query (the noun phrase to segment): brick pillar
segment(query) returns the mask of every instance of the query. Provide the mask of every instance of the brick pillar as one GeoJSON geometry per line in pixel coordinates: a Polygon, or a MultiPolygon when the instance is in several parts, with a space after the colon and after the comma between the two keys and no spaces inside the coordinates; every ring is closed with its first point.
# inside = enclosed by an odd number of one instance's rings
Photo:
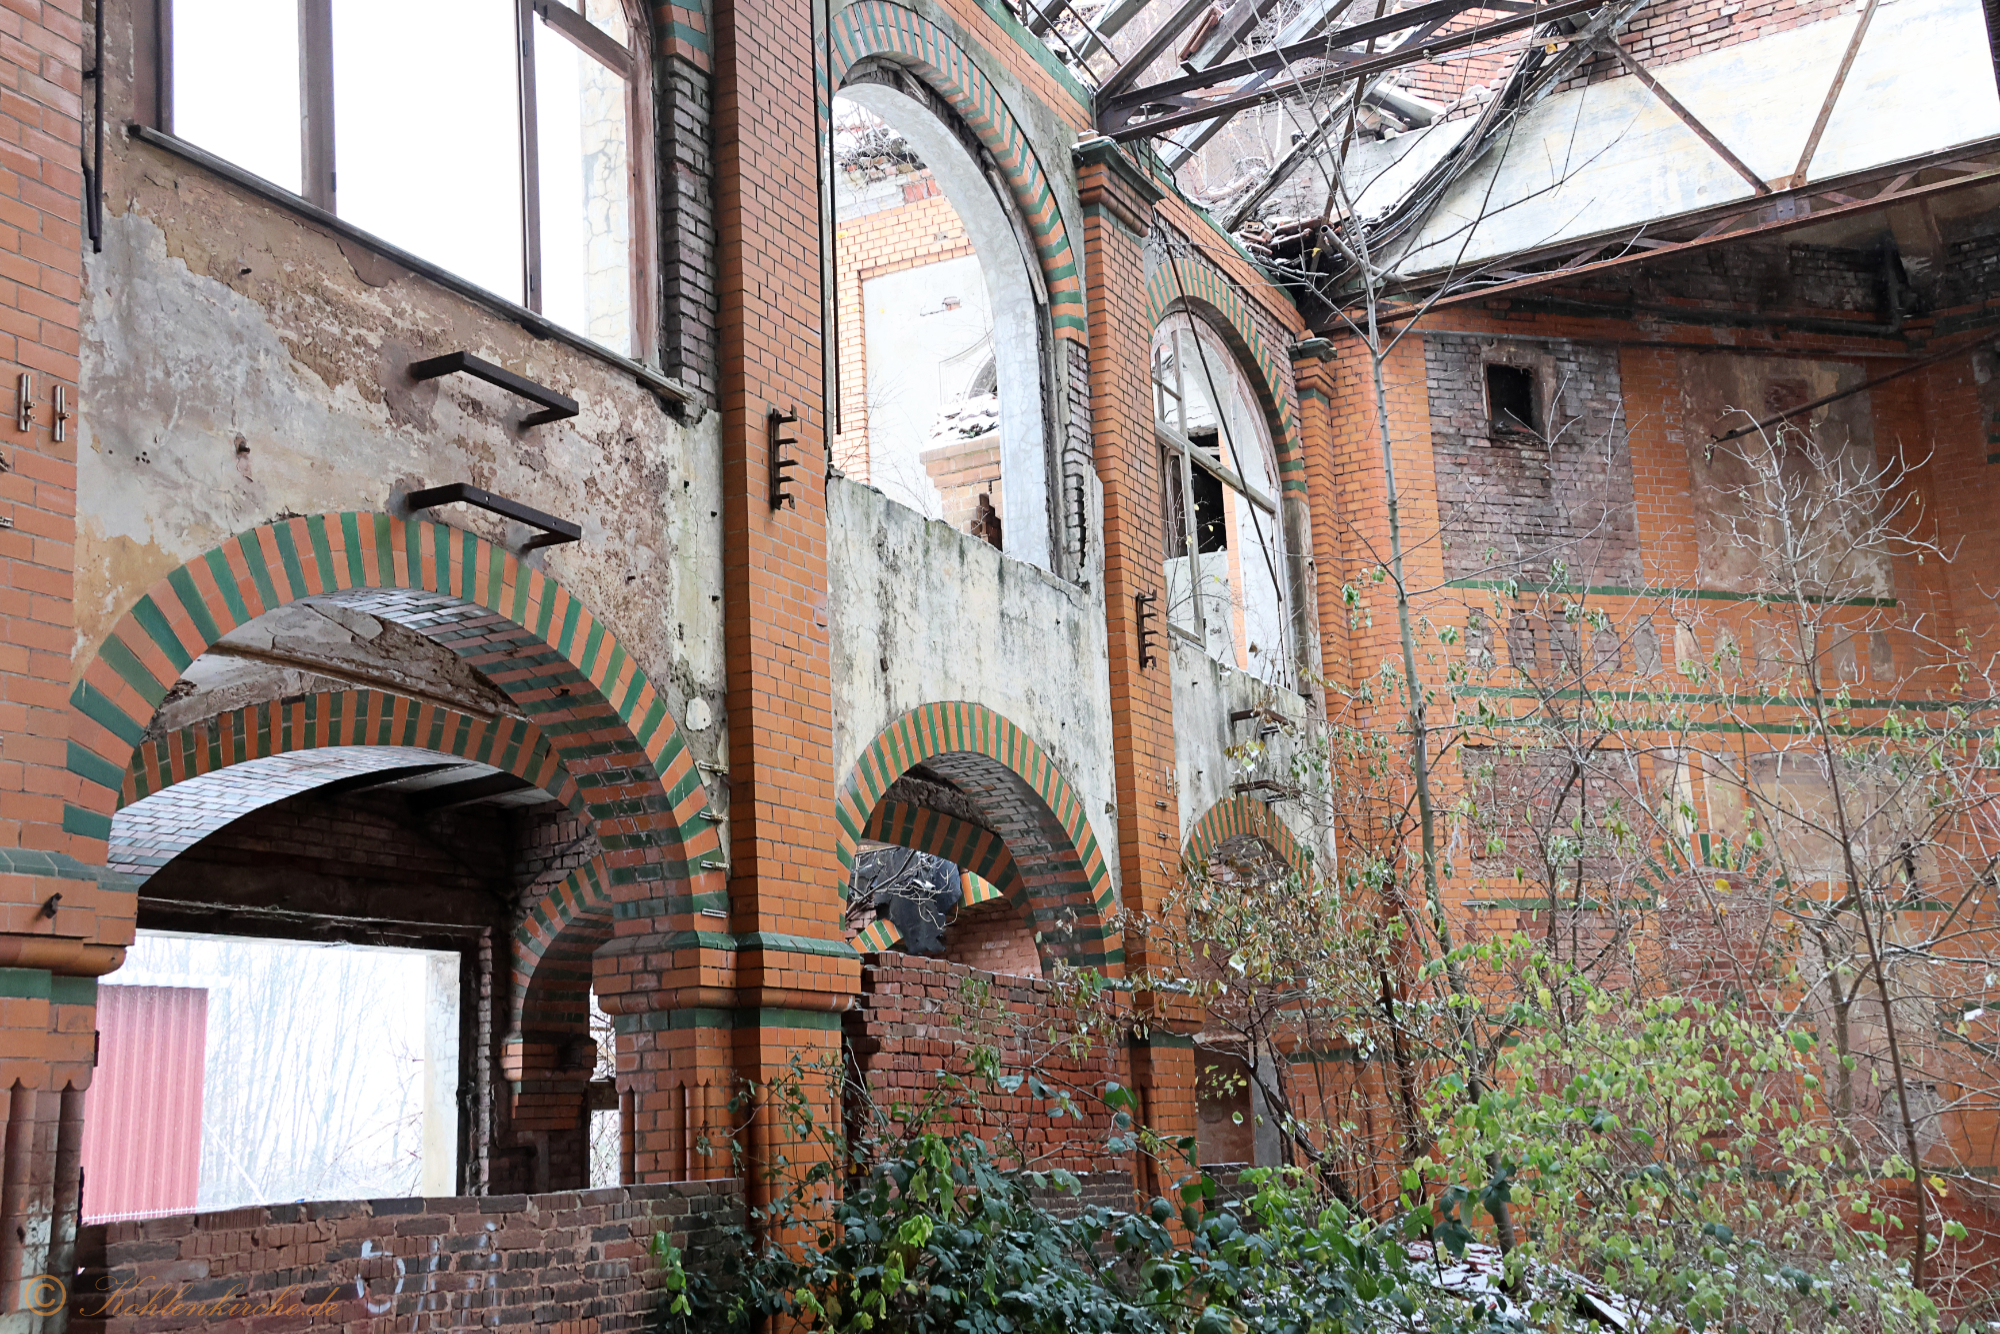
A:
{"type": "MultiPolygon", "coordinates": [[[[730,780],[730,927],[736,936],[733,1046],[737,1073],[760,1084],[784,1076],[791,1058],[824,1063],[829,1076],[839,1068],[839,1013],[859,987],[859,960],[843,942],[832,832],[833,784],[827,578],[819,181],[813,7],[766,0],[722,0],[714,7],[714,114],[719,273],[724,561],[730,780]],[[790,505],[772,508],[770,411],[796,411],[798,420],[786,427],[790,505]]],[[[797,1162],[802,1154],[766,1136],[783,1135],[770,1116],[757,1117],[748,1146],[753,1199],[767,1190],[755,1164],[783,1150],[797,1162]]],[[[828,1122],[838,1114],[830,1083],[819,1106],[828,1122]]]]}
{"type": "Polygon", "coordinates": [[[1300,446],[1305,465],[1309,509],[1314,518],[1310,556],[1313,565],[1320,652],[1319,670],[1329,683],[1348,684],[1348,616],[1341,590],[1346,579],[1339,470],[1334,454],[1334,396],[1338,391],[1333,367],[1334,347],[1327,339],[1311,338],[1293,346],[1292,359],[1300,409],[1300,446]]]}
{"type": "MultiPolygon", "coordinates": [[[[1162,472],[1154,433],[1150,383],[1150,326],[1146,318],[1144,240],[1159,192],[1110,142],[1096,139],[1077,148],[1086,253],[1091,419],[1095,466],[1104,491],[1104,552],[1120,869],[1124,907],[1129,912],[1158,913],[1179,876],[1179,824],[1170,657],[1163,572],[1162,472]],[[1155,594],[1150,607],[1150,666],[1142,660],[1138,598],[1155,594]]],[[[1134,1052],[1133,1078],[1153,1128],[1170,1137],[1195,1133],[1193,1105],[1178,1087],[1179,1077],[1158,1078],[1173,1066],[1134,1052]]],[[[1162,1014],[1158,1020],[1172,1023],[1192,1016],[1162,1014]]],[[[1143,956],[1127,954],[1132,966],[1144,966],[1143,956]]]]}
{"type": "Polygon", "coordinates": [[[116,966],[130,940],[135,906],[129,891],[100,885],[110,812],[83,806],[80,783],[66,768],[72,729],[96,727],[70,709],[80,295],[82,283],[81,77],[83,28],[77,3],[17,4],[0,71],[8,95],[0,110],[0,135],[8,147],[0,166],[0,192],[7,196],[0,246],[0,389],[7,411],[0,429],[0,1091],[4,1091],[5,1127],[0,1183],[0,1331],[39,1329],[44,1319],[25,1305],[35,1278],[73,1260],[83,1099],[93,1064],[95,977],[116,966]],[[28,430],[16,429],[16,386],[23,371],[33,376],[28,430]],[[69,416],[55,416],[59,395],[69,416]]]}

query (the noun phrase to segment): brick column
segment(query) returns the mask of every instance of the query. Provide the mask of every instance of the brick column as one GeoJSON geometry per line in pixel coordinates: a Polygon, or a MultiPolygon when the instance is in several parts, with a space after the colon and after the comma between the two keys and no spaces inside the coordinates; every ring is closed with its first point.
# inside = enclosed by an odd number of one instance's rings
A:
{"type": "Polygon", "coordinates": [[[80,299],[82,282],[81,77],[83,28],[76,0],[45,4],[15,4],[0,70],[8,96],[0,107],[0,215],[0,396],[7,410],[0,428],[0,1090],[5,1096],[4,1154],[0,1156],[0,1331],[39,1329],[43,1318],[23,1306],[33,1277],[69,1265],[73,1253],[83,1101],[93,1062],[95,977],[116,966],[131,938],[135,902],[128,891],[100,885],[110,813],[82,805],[81,784],[67,769],[71,730],[97,726],[70,708],[80,299]],[[28,430],[16,429],[17,376],[33,376],[28,430]],[[57,396],[70,416],[57,419],[57,396]]]}
{"type": "MultiPolygon", "coordinates": [[[[783,1077],[793,1056],[838,1070],[839,1012],[859,987],[859,960],[841,939],[838,879],[832,839],[833,773],[828,614],[818,148],[814,81],[817,50],[812,6],[763,0],[723,0],[715,6],[714,108],[720,319],[719,353],[730,784],[730,926],[737,938],[733,1047],[738,1074],[760,1083],[783,1077]],[[772,507],[770,411],[797,412],[785,484],[794,500],[772,507]]],[[[797,1162],[800,1152],[764,1137],[782,1134],[760,1115],[747,1146],[753,1164],[783,1149],[797,1162]]],[[[748,1173],[754,1198],[767,1190],[754,1165],[748,1173]]],[[[829,1084],[821,1115],[838,1116],[829,1084]]]]}
{"type": "Polygon", "coordinates": [[[1131,911],[1157,912],[1178,872],[1179,850],[1170,658],[1164,597],[1161,474],[1150,395],[1150,328],[1146,319],[1143,242],[1158,193],[1107,140],[1092,140],[1077,148],[1086,252],[1091,418],[1095,466],[1104,489],[1104,553],[1118,821],[1118,846],[1124,906],[1131,911]],[[1137,597],[1157,594],[1150,608],[1152,666],[1141,664],[1137,597]]]}
{"type": "Polygon", "coordinates": [[[1313,566],[1320,651],[1319,671],[1329,683],[1348,684],[1348,615],[1341,592],[1346,574],[1340,513],[1340,469],[1334,453],[1334,397],[1338,391],[1333,363],[1335,346],[1324,338],[1313,338],[1296,343],[1291,352],[1300,409],[1299,433],[1301,453],[1305,464],[1309,511],[1316,521],[1311,525],[1313,566]]]}
{"type": "MultiPolygon", "coordinates": [[[[1144,240],[1159,191],[1108,141],[1092,140],[1076,149],[1086,254],[1091,417],[1095,466],[1104,491],[1104,554],[1122,901],[1128,912],[1158,913],[1179,877],[1179,823],[1170,649],[1163,574],[1162,472],[1153,427],[1150,379],[1151,328],[1146,318],[1144,240]],[[1142,660],[1138,598],[1156,595],[1150,606],[1150,666],[1142,660]]],[[[1133,1052],[1133,1079],[1151,1126],[1170,1138],[1196,1132],[1191,1080],[1185,1050],[1139,1048],[1133,1052]]],[[[1144,966],[1143,955],[1127,953],[1132,966],[1144,966]]],[[[1191,1016],[1160,1015],[1166,1023],[1191,1016]]]]}

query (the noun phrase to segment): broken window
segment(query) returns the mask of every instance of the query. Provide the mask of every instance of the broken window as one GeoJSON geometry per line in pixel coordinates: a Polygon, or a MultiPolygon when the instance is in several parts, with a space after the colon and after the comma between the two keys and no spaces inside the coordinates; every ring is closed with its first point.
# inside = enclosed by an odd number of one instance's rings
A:
{"type": "Polygon", "coordinates": [[[1163,567],[1169,629],[1224,662],[1276,682],[1292,684],[1288,561],[1282,520],[1275,501],[1278,474],[1275,453],[1260,403],[1237,361],[1217,335],[1185,313],[1164,320],[1155,335],[1152,362],[1156,432],[1161,454],[1163,489],[1163,567]]]}
{"type": "Polygon", "coordinates": [[[1540,421],[1536,406],[1535,373],[1529,368],[1490,362],[1485,368],[1489,419],[1494,430],[1504,432],[1513,431],[1540,433],[1540,421]]]}
{"type": "Polygon", "coordinates": [[[632,104],[640,59],[620,0],[432,0],[422,5],[370,0],[173,0],[168,129],[382,238],[626,356],[635,354],[632,104]]]}

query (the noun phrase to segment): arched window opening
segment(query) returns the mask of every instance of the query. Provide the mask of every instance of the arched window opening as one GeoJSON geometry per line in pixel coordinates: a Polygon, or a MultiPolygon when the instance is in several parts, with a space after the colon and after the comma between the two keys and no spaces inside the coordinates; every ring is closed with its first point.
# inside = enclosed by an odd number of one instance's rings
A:
{"type": "Polygon", "coordinates": [[[1043,305],[1014,217],[973,150],[924,103],[897,87],[866,81],[852,84],[833,102],[835,250],[840,414],[832,447],[836,467],[898,503],[988,542],[1012,556],[1048,568],[1052,547],[1043,385],[1043,305]]]}
{"type": "Polygon", "coordinates": [[[432,0],[416,5],[388,0],[173,0],[165,48],[173,53],[160,108],[163,128],[426,260],[529,308],[623,356],[648,355],[640,325],[635,249],[645,230],[635,224],[641,95],[648,58],[622,0],[432,0]]]}
{"type": "Polygon", "coordinates": [[[1295,686],[1295,656],[1291,642],[1290,567],[1281,513],[1275,449],[1258,399],[1240,365],[1212,329],[1185,312],[1164,319],[1154,336],[1152,362],[1156,434],[1161,453],[1164,500],[1164,578],[1170,630],[1224,663],[1286,687],[1295,686]]]}

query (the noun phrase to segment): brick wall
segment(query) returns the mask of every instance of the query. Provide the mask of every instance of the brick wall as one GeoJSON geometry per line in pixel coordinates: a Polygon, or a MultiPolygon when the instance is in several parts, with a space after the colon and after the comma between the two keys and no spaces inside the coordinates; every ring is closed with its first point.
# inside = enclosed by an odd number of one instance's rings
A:
{"type": "MultiPolygon", "coordinates": [[[[471,807],[416,817],[399,797],[359,794],[331,797],[309,793],[277,802],[229,824],[179,856],[148,880],[146,893],[185,930],[187,919],[164,905],[177,899],[255,909],[312,903],[314,912],[334,919],[366,918],[385,923],[369,933],[371,944],[417,944],[427,940],[421,922],[452,928],[488,926],[505,931],[510,925],[506,905],[512,878],[509,853],[512,839],[506,819],[492,808],[471,807]]],[[[286,935],[313,939],[315,926],[293,920],[282,927],[286,935]]]]}
{"type": "Polygon", "coordinates": [[[1043,974],[1034,937],[1022,915],[1020,905],[1004,898],[974,908],[962,909],[951,922],[944,938],[946,960],[991,973],[1038,978],[1043,974]]]}
{"type": "Polygon", "coordinates": [[[1559,557],[1586,583],[1633,586],[1640,582],[1639,537],[1616,351],[1606,347],[1563,342],[1518,343],[1432,334],[1424,339],[1437,500],[1448,543],[1445,570],[1457,578],[1535,578],[1559,557]],[[1488,415],[1486,375],[1488,363],[1527,370],[1534,376],[1539,433],[1498,430],[1488,415]]]}
{"type": "Polygon", "coordinates": [[[736,1182],[621,1187],[569,1193],[273,1205],[86,1227],[79,1237],[80,1274],[72,1291],[70,1328],[93,1334],[149,1334],[182,1329],[334,1330],[371,1334],[390,1328],[431,1330],[552,1329],[561,1334],[612,1334],[649,1327],[659,1299],[658,1276],[648,1250],[655,1232],[666,1232],[694,1266],[717,1229],[743,1217],[736,1182]]]}
{"type": "Polygon", "coordinates": [[[998,1048],[1004,1071],[1024,1073],[1031,1061],[1045,1084],[1072,1089],[1081,1117],[1051,1115],[1055,1103],[1032,1097],[1025,1083],[1014,1093],[983,1090],[983,1116],[968,1116],[960,1122],[985,1137],[1009,1134],[1040,1170],[1062,1167],[1081,1173],[1130,1174],[1132,1158],[1104,1148],[1112,1129],[1110,1113],[1097,1101],[1107,1080],[1130,1085],[1125,1053],[1096,1047],[1077,1055],[1059,1047],[1069,1016],[1054,1003],[1052,985],[1037,978],[997,976],[954,962],[893,953],[865,955],[860,1003],[844,1017],[844,1031],[862,1077],[879,1107],[918,1103],[936,1090],[940,1071],[963,1077],[970,1071],[965,1056],[974,1044],[998,1048]]]}
{"type": "MultiPolygon", "coordinates": [[[[1652,69],[1843,14],[1857,8],[1855,0],[1673,0],[1644,6],[1621,30],[1620,44],[1641,63],[1652,69]]],[[[1450,106],[1475,88],[1497,89],[1515,59],[1512,49],[1439,63],[1418,65],[1399,73],[1401,86],[1418,95],[1450,106]]],[[[1587,62],[1565,87],[1625,76],[1624,68],[1611,58],[1601,56],[1587,62]]],[[[1492,13],[1476,12],[1447,23],[1444,34],[1494,20],[1492,13]]],[[[1460,114],[1471,114],[1479,104],[1469,99],[1460,114]]]]}
{"type": "Polygon", "coordinates": [[[657,8],[654,92],[661,297],[661,366],[713,405],[719,388],[716,363],[717,297],[715,286],[716,237],[713,184],[711,95],[706,47],[674,35],[705,15],[668,4],[657,8]]]}
{"type": "MultiPolygon", "coordinates": [[[[71,739],[104,740],[69,709],[70,658],[74,648],[74,567],[77,422],[55,418],[57,393],[77,412],[83,185],[80,170],[83,27],[79,0],[18,0],[4,13],[0,102],[0,385],[11,394],[22,371],[33,375],[29,427],[0,426],[0,933],[61,937],[98,947],[124,945],[132,938],[132,898],[86,877],[103,862],[107,829],[99,822],[66,824],[64,806],[81,795],[81,782],[66,770],[71,739]]],[[[6,1083],[9,1152],[0,1204],[0,1311],[20,1311],[22,1278],[66,1261],[73,1237],[83,1102],[93,1063],[94,980],[25,968],[6,970],[7,996],[0,1004],[0,1082],[6,1083]]],[[[28,1329],[32,1316],[8,1317],[28,1329]]]]}
{"type": "Polygon", "coordinates": [[[984,494],[996,515],[1004,513],[998,432],[991,432],[979,440],[941,446],[925,451],[919,456],[940,497],[944,522],[961,531],[970,531],[972,522],[979,509],[979,498],[984,494]]]}

